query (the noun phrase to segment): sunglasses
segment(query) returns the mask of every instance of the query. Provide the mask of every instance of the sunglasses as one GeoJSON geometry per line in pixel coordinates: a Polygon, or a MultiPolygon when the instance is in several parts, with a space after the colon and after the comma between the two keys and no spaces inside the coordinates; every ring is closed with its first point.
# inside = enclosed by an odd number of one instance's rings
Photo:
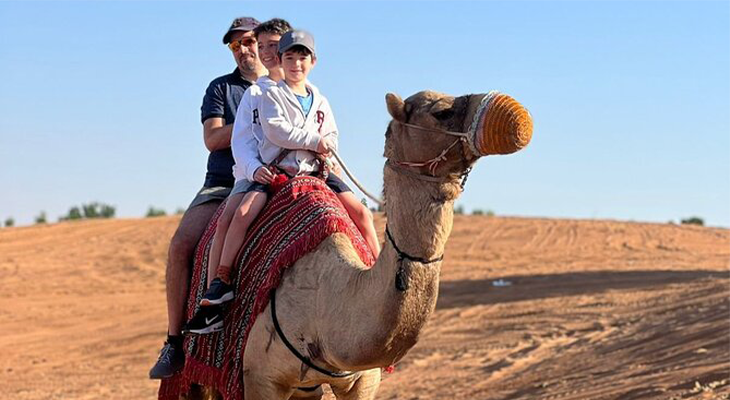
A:
{"type": "Polygon", "coordinates": [[[257,43],[256,39],[252,38],[243,38],[245,39],[235,40],[233,41],[228,44],[229,49],[233,52],[235,52],[239,50],[242,46],[247,47],[254,45],[257,43]]]}

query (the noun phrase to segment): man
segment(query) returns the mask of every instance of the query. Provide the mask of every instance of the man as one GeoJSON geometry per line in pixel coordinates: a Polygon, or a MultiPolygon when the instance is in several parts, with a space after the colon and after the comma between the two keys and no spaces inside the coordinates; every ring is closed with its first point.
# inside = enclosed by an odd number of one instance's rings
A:
{"type": "Polygon", "coordinates": [[[192,261],[195,248],[211,218],[221,203],[229,195],[234,183],[232,168],[234,163],[230,146],[233,124],[238,106],[246,89],[261,76],[265,75],[266,71],[259,61],[256,41],[253,30],[260,23],[255,19],[248,16],[235,19],[223,38],[223,43],[227,45],[232,52],[237,68],[231,73],[214,79],[207,88],[201,109],[205,147],[210,151],[205,182],[183,216],[179,226],[173,237],[169,248],[166,275],[166,284],[168,315],[168,336],[157,361],[149,373],[150,379],[160,379],[169,377],[183,368],[185,360],[181,330],[185,317],[184,313],[189,287],[192,261]]]}

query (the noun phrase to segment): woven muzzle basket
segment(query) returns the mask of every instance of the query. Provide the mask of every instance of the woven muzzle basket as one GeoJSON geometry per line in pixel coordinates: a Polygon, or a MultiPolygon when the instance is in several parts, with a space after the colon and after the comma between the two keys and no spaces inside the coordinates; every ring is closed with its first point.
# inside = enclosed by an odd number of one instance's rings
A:
{"type": "Polygon", "coordinates": [[[478,123],[473,132],[472,149],[476,154],[483,156],[497,154],[510,154],[522,149],[531,141],[533,126],[532,117],[527,109],[510,96],[494,91],[486,95],[477,112],[478,123]]]}

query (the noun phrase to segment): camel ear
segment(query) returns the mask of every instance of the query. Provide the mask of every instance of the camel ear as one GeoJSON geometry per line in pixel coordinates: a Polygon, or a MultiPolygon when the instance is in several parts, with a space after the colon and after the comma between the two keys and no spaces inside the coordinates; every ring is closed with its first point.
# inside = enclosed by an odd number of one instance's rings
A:
{"type": "Polygon", "coordinates": [[[401,97],[396,94],[392,93],[386,93],[386,102],[388,111],[391,116],[396,120],[401,122],[405,122],[406,120],[405,104],[401,98],[401,97]]]}

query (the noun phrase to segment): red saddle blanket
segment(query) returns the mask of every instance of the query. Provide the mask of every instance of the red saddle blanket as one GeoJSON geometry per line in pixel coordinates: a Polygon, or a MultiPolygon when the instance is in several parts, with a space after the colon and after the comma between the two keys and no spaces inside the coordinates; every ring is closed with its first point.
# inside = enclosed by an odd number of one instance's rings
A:
{"type": "MultiPolygon", "coordinates": [[[[223,330],[212,334],[186,337],[184,344],[186,355],[185,367],[181,372],[161,382],[158,396],[159,400],[177,400],[180,395],[186,394],[192,383],[215,387],[228,400],[243,400],[243,357],[247,336],[257,317],[268,304],[270,291],[278,286],[284,270],[304,255],[313,250],[329,235],[339,232],[348,235],[361,260],[368,266],[374,263],[373,256],[359,231],[334,193],[317,177],[298,177],[289,181],[273,194],[248,233],[238,259],[231,275],[234,281],[235,297],[226,310],[223,330]]],[[[209,250],[219,217],[226,203],[220,206],[201,239],[196,250],[187,309],[188,320],[197,311],[199,302],[206,290],[209,250]]]]}

